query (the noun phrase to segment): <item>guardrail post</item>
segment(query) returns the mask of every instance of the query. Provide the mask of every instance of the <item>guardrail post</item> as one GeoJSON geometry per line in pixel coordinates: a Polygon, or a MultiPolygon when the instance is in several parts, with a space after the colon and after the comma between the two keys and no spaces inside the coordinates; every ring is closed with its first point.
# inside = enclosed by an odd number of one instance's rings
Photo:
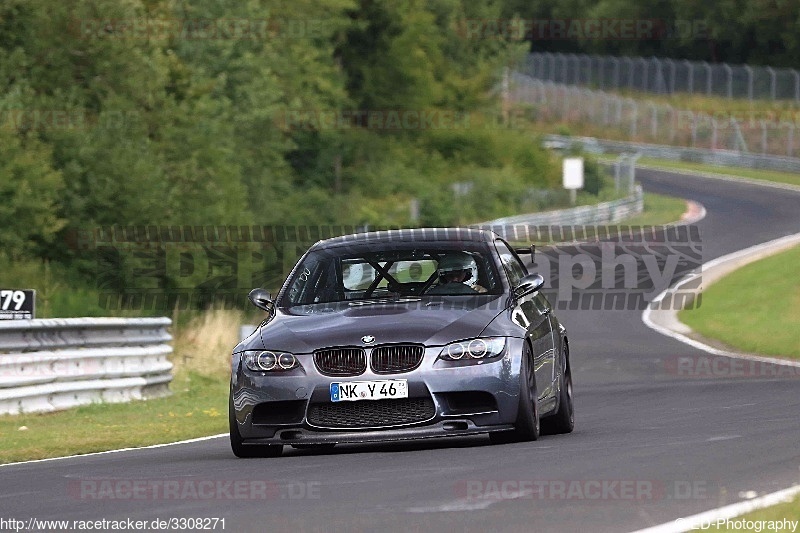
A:
{"type": "Polygon", "coordinates": [[[554,109],[557,104],[557,93],[556,86],[553,81],[548,81],[545,83],[547,98],[547,103],[553,102],[549,107],[554,109]]]}
{"type": "Polygon", "coordinates": [[[792,69],[792,73],[794,78],[795,87],[794,96],[796,102],[800,104],[800,73],[796,70],[792,69]]]}
{"type": "Polygon", "coordinates": [[[740,153],[748,153],[749,151],[748,149],[737,120],[733,117],[732,122],[735,132],[736,144],[740,153]]]}
{"type": "Polygon", "coordinates": [[[592,105],[592,111],[590,111],[590,115],[591,119],[595,124],[601,122],[600,116],[602,112],[601,104],[603,100],[603,96],[601,92],[597,91],[592,91],[587,89],[587,93],[591,95],[592,105]]]}
{"type": "Polygon", "coordinates": [[[712,150],[716,150],[717,148],[718,131],[717,122],[716,118],[712,116],[711,119],[712,128],[711,147],[712,150]]]}
{"type": "Polygon", "coordinates": [[[651,137],[655,139],[657,135],[658,124],[658,120],[657,109],[656,105],[652,103],[648,103],[651,111],[651,137]]]}
{"type": "Polygon", "coordinates": [[[669,140],[671,144],[674,140],[676,133],[676,123],[675,125],[676,120],[674,108],[668,104],[665,104],[665,108],[669,116],[669,123],[670,127],[669,140]]]}
{"type": "Polygon", "coordinates": [[[530,53],[525,56],[524,65],[518,69],[514,71],[515,75],[519,73],[534,78],[535,76],[535,67],[536,57],[534,53],[530,53]]]}
{"type": "Polygon", "coordinates": [[[577,55],[573,53],[568,55],[568,61],[573,65],[574,69],[574,78],[573,85],[581,85],[580,74],[580,61],[577,55]]]}
{"type": "Polygon", "coordinates": [[[605,63],[599,55],[593,54],[589,56],[591,65],[593,62],[592,71],[593,73],[597,73],[595,77],[597,86],[600,90],[605,90],[605,63]]]}
{"type": "Polygon", "coordinates": [[[649,60],[655,65],[654,74],[654,84],[653,91],[660,94],[664,94],[668,92],[667,91],[666,81],[664,77],[662,68],[661,63],[656,57],[653,57],[649,60]]]}
{"type": "Polygon", "coordinates": [[[561,53],[557,53],[556,56],[560,61],[561,65],[560,72],[560,80],[555,80],[561,83],[566,84],[568,77],[568,69],[569,67],[567,57],[566,55],[561,53]]]}
{"type": "Polygon", "coordinates": [[[648,63],[645,59],[640,57],[638,62],[642,65],[642,88],[643,92],[647,92],[649,87],[648,78],[649,74],[648,73],[648,63]]]}
{"type": "Polygon", "coordinates": [[[635,153],[630,156],[629,160],[628,177],[628,193],[633,195],[635,186],[635,168],[636,162],[642,155],[638,153],[635,153]]]}
{"type": "Polygon", "coordinates": [[[733,72],[731,67],[726,63],[722,65],[725,70],[727,75],[727,97],[732,100],[733,80],[733,72]]]}
{"type": "Polygon", "coordinates": [[[672,59],[668,59],[664,61],[666,61],[669,66],[670,70],[669,92],[670,96],[675,94],[676,72],[676,67],[675,63],[672,59]]]}
{"type": "Polygon", "coordinates": [[[592,86],[592,60],[589,56],[585,55],[581,55],[580,59],[582,62],[585,58],[587,67],[586,70],[587,74],[585,86],[592,86]]]}
{"type": "Polygon", "coordinates": [[[688,60],[683,60],[683,62],[687,68],[687,92],[692,95],[694,91],[694,67],[692,63],[688,60]]]}
{"type": "Polygon", "coordinates": [[[629,98],[625,100],[630,104],[632,111],[630,130],[631,137],[635,137],[637,133],[638,110],[638,106],[634,100],[629,98]]]}
{"type": "Polygon", "coordinates": [[[633,60],[629,57],[623,57],[622,60],[625,61],[628,67],[628,76],[627,87],[632,90],[634,81],[634,65],[633,60]]]}
{"type": "Polygon", "coordinates": [[[747,88],[748,100],[753,101],[753,69],[747,65],[744,65],[744,68],[747,74],[747,88]]]}
{"type": "Polygon", "coordinates": [[[777,82],[775,70],[770,67],[766,67],[767,72],[769,73],[770,79],[770,94],[772,101],[776,100],[776,86],[777,82]]]}
{"type": "Polygon", "coordinates": [[[704,61],[702,63],[706,70],[706,94],[711,96],[713,83],[712,80],[712,69],[708,62],[704,61]]]}

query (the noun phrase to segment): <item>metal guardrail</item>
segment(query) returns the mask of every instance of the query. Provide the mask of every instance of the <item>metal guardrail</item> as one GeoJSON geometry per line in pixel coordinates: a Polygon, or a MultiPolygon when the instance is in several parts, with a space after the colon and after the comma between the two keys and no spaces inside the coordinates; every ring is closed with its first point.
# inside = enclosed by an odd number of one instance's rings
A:
{"type": "Polygon", "coordinates": [[[173,348],[168,344],[172,337],[166,330],[172,321],[167,318],[68,318],[64,319],[42,319],[0,322],[0,414],[10,414],[52,411],[95,402],[120,402],[167,395],[171,374],[172,364],[167,358],[173,348]]]}
{"type": "Polygon", "coordinates": [[[647,157],[678,161],[700,163],[719,166],[742,167],[792,172],[800,172],[800,158],[794,158],[743,153],[729,150],[711,150],[634,142],[605,140],[591,137],[577,137],[557,135],[545,135],[545,142],[557,143],[565,147],[577,145],[590,152],[616,154],[627,152],[632,152],[647,157]]]}
{"type": "Polygon", "coordinates": [[[510,242],[530,242],[537,239],[537,227],[544,226],[576,226],[617,223],[642,212],[644,205],[644,194],[641,186],[636,185],[632,194],[622,199],[586,206],[500,218],[473,226],[482,229],[492,230],[510,242]]]}

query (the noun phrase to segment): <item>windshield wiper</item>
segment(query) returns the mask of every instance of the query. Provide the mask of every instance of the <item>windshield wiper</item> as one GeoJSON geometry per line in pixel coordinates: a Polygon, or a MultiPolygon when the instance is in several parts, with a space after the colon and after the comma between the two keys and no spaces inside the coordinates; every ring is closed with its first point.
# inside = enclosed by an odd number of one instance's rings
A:
{"type": "Polygon", "coordinates": [[[348,301],[348,306],[356,306],[380,304],[392,304],[401,303],[418,302],[422,299],[418,297],[403,296],[399,297],[375,298],[369,299],[348,301]]]}

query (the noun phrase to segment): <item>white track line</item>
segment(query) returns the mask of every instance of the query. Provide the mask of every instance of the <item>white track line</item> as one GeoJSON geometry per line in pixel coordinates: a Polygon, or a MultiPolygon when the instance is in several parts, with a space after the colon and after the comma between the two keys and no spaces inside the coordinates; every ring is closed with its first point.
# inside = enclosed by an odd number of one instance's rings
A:
{"type": "MultiPolygon", "coordinates": [[[[633,533],[681,533],[702,527],[720,520],[727,520],[755,510],[771,506],[791,500],[800,493],[800,486],[794,486],[789,488],[754,499],[740,502],[687,517],[683,517],[667,523],[640,530],[633,533]]],[[[747,248],[718,258],[702,265],[699,273],[688,276],[658,295],[653,302],[660,302],[666,295],[674,292],[683,285],[700,277],[703,272],[731,261],[742,261],[743,265],[749,263],[748,259],[757,255],[761,258],[772,255],[800,242],[800,233],[798,233],[747,248]]],[[[733,358],[762,361],[785,366],[800,367],[800,361],[795,361],[731,352],[715,348],[668,328],[655,323],[651,318],[652,309],[648,307],[642,314],[642,321],[653,330],[711,354],[733,358]]],[[[721,175],[712,175],[704,173],[693,173],[704,177],[798,191],[800,187],[747,179],[731,178],[721,175]]],[[[651,167],[648,169],[674,173],[673,170],[651,167]]],[[[636,165],[646,169],[645,165],[636,165]]],[[[681,174],[685,172],[675,172],[681,174]]]]}
{"type": "Polygon", "coordinates": [[[740,502],[683,518],[679,518],[670,522],[636,531],[632,533],[680,533],[696,529],[707,528],[709,524],[716,524],[718,520],[724,521],[760,509],[793,500],[795,496],[800,495],[800,484],[796,486],[769,494],[750,500],[740,502]]]}
{"type": "MultiPolygon", "coordinates": [[[[704,275],[708,275],[709,271],[729,262],[735,262],[750,263],[748,259],[754,257],[763,258],[773,255],[800,243],[800,233],[780,238],[731,253],[708,262],[701,266],[700,272],[688,275],[673,286],[667,289],[654,298],[653,303],[661,302],[667,295],[673,293],[682,286],[704,275]]],[[[791,367],[800,367],[800,361],[796,361],[734,352],[715,348],[655,322],[651,316],[654,311],[649,307],[642,312],[642,321],[650,328],[666,336],[673,338],[710,354],[748,360],[753,360],[791,367]]]]}
{"type": "Polygon", "coordinates": [[[36,463],[55,461],[74,458],[79,458],[116,453],[123,452],[144,450],[200,442],[228,436],[227,433],[213,435],[169,443],[165,443],[139,447],[133,447],[81,454],[33,460],[23,461],[11,463],[0,464],[0,468],[11,466],[36,463]]]}
{"type": "Polygon", "coordinates": [[[657,171],[678,174],[688,176],[695,176],[705,178],[714,179],[736,183],[767,187],[798,192],[800,192],[800,186],[793,184],[769,181],[760,179],[732,176],[728,174],[689,170],[683,169],[666,167],[657,165],[641,164],[637,162],[636,165],[637,169],[657,171]]]}

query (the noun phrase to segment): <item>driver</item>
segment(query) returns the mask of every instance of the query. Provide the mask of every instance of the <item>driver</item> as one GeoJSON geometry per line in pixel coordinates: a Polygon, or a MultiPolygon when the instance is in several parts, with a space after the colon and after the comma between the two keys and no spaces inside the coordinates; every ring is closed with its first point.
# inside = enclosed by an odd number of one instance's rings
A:
{"type": "Polygon", "coordinates": [[[439,263],[437,268],[439,279],[439,283],[436,287],[436,292],[442,294],[469,294],[474,292],[483,293],[488,291],[478,284],[478,268],[475,259],[469,254],[465,252],[454,252],[443,257],[439,263]]]}

